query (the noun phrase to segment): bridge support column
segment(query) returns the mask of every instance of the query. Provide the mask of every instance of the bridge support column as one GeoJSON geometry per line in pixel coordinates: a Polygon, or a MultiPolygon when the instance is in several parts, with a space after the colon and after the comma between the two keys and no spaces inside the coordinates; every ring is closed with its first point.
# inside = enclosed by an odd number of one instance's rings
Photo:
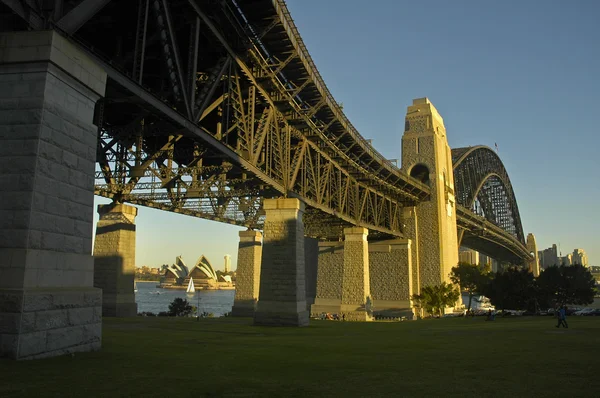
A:
{"type": "Polygon", "coordinates": [[[372,300],[370,291],[369,268],[369,257],[367,237],[369,231],[365,228],[356,227],[344,229],[345,240],[344,242],[342,286],[340,312],[345,315],[346,320],[357,321],[365,321],[373,319],[371,310],[372,300]]]}
{"type": "Polygon", "coordinates": [[[374,313],[386,317],[406,317],[412,319],[413,315],[413,309],[411,297],[413,294],[411,240],[407,239],[392,240],[375,242],[369,242],[369,266],[370,286],[373,299],[374,313]]]}
{"type": "Polygon", "coordinates": [[[456,204],[454,186],[453,166],[450,148],[448,144],[443,119],[427,98],[413,99],[413,104],[408,107],[405,123],[405,130],[402,140],[402,170],[430,187],[430,200],[417,204],[415,213],[407,217],[416,221],[414,225],[405,222],[415,233],[414,239],[418,241],[418,257],[419,287],[450,282],[449,273],[458,262],[458,250],[456,216],[456,204]]]}
{"type": "Polygon", "coordinates": [[[536,240],[534,234],[528,233],[526,241],[527,249],[532,256],[532,257],[527,263],[529,270],[534,276],[534,277],[538,277],[540,273],[540,268],[539,259],[536,240]]]}
{"type": "Polygon", "coordinates": [[[133,317],[137,315],[137,305],[135,301],[134,285],[135,267],[135,244],[136,232],[135,219],[138,209],[130,205],[113,203],[108,205],[98,205],[98,211],[100,218],[97,224],[96,235],[94,245],[94,286],[103,290],[102,310],[103,316],[112,317],[133,317]]]}
{"type": "Polygon", "coordinates": [[[262,248],[262,233],[258,231],[249,230],[239,232],[240,241],[238,251],[238,260],[237,264],[235,297],[232,312],[232,316],[239,317],[253,317],[256,309],[256,305],[259,295],[262,248]]]}
{"type": "Polygon", "coordinates": [[[0,32],[0,355],[18,359],[30,359],[56,356],[73,352],[98,350],[101,345],[101,290],[93,287],[92,231],[94,176],[97,134],[93,121],[95,103],[105,93],[106,73],[66,40],[54,31],[0,32]]]}
{"type": "Polygon", "coordinates": [[[338,313],[341,307],[343,267],[344,261],[344,242],[318,242],[318,259],[315,302],[311,307],[311,316],[318,316],[322,313],[338,313]]]}
{"type": "Polygon", "coordinates": [[[254,319],[255,325],[274,325],[307,326],[309,322],[309,314],[306,308],[305,272],[304,251],[304,228],[302,217],[304,210],[304,204],[297,199],[266,199],[264,203],[265,219],[259,299],[254,319]]]}

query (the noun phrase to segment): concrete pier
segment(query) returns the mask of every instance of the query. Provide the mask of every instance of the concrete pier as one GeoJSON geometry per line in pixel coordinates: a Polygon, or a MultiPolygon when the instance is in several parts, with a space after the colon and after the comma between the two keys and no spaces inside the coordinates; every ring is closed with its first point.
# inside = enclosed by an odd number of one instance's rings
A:
{"type": "Polygon", "coordinates": [[[253,317],[256,309],[256,305],[259,296],[262,250],[262,232],[249,230],[239,232],[240,241],[238,251],[238,258],[236,276],[236,285],[234,302],[232,310],[232,316],[241,317],[253,317]]]}
{"type": "Polygon", "coordinates": [[[369,307],[369,301],[372,301],[370,290],[369,269],[369,257],[367,237],[369,231],[365,228],[356,227],[344,229],[344,243],[342,285],[340,313],[345,315],[345,320],[358,321],[366,321],[372,319],[372,314],[369,307]]]}
{"type": "Polygon", "coordinates": [[[113,203],[108,205],[98,205],[98,212],[100,216],[97,226],[94,248],[94,286],[101,289],[103,293],[102,310],[103,316],[114,317],[133,317],[137,315],[137,307],[134,290],[136,229],[135,224],[135,218],[137,214],[137,209],[131,205],[113,203]]]}
{"type": "Polygon", "coordinates": [[[294,326],[307,326],[309,322],[309,314],[306,307],[305,271],[304,254],[304,226],[302,220],[302,215],[304,211],[304,204],[297,199],[266,199],[264,203],[265,217],[259,299],[254,318],[255,325],[294,326]]]}
{"type": "Polygon", "coordinates": [[[98,350],[101,345],[101,290],[93,287],[93,259],[91,255],[93,210],[94,175],[97,139],[97,128],[93,123],[95,102],[105,93],[106,73],[65,38],[52,31],[0,32],[0,355],[18,359],[43,358],[81,351],[98,350]]]}

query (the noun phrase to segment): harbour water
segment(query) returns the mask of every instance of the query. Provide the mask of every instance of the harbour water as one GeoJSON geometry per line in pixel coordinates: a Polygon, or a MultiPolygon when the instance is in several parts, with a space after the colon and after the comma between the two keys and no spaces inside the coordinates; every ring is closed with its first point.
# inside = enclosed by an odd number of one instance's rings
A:
{"type": "Polygon", "coordinates": [[[155,314],[164,311],[168,311],[168,306],[175,298],[179,297],[187,300],[193,306],[198,306],[198,298],[200,298],[199,305],[199,312],[213,313],[216,317],[221,316],[231,311],[233,305],[235,290],[199,290],[191,297],[187,296],[185,290],[176,290],[156,288],[157,282],[153,282],[137,281],[137,293],[135,293],[136,302],[138,305],[138,313],[143,312],[151,312],[155,314]]]}

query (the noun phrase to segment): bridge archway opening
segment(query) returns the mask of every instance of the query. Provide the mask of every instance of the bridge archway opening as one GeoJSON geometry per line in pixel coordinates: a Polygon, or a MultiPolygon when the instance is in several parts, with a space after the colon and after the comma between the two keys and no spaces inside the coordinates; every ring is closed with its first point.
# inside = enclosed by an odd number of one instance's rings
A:
{"type": "Polygon", "coordinates": [[[417,164],[411,168],[410,172],[410,176],[422,182],[422,183],[429,184],[430,179],[429,178],[429,170],[427,166],[423,164],[417,164]]]}

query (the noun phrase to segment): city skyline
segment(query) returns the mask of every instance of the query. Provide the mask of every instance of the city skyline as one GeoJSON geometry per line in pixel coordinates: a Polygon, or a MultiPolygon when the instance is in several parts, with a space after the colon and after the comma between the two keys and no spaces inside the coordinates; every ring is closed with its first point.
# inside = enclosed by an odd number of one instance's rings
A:
{"type": "MultiPolygon", "coordinates": [[[[559,242],[564,249],[582,248],[586,250],[590,265],[598,265],[600,253],[596,243],[600,215],[593,204],[600,193],[595,174],[600,168],[599,157],[593,152],[600,144],[592,114],[600,103],[595,94],[600,88],[594,72],[600,68],[599,51],[592,51],[600,36],[593,17],[600,9],[596,3],[583,1],[568,4],[552,1],[539,5],[512,1],[482,5],[467,1],[420,4],[380,1],[379,7],[365,8],[363,2],[333,0],[326,2],[292,0],[287,3],[301,35],[324,80],[337,101],[344,104],[344,112],[364,138],[373,140],[373,147],[389,159],[400,159],[400,146],[406,109],[413,99],[428,96],[444,118],[451,147],[486,145],[497,150],[511,178],[519,207],[525,234],[534,233],[540,250],[559,242]],[[584,187],[580,190],[558,189],[565,185],[584,187]],[[565,151],[572,151],[573,156],[565,156],[565,151]]],[[[202,255],[218,261],[216,268],[221,270],[223,254],[232,254],[232,269],[236,269],[238,232],[244,228],[138,207],[137,229],[138,235],[137,264],[153,265],[172,262],[178,253],[189,259],[202,255]]]]}

